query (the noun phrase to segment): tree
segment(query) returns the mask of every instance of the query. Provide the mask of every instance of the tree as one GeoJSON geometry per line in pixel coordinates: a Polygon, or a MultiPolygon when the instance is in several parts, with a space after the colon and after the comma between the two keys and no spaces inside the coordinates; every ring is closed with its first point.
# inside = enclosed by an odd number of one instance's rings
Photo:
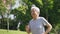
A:
{"type": "Polygon", "coordinates": [[[4,14],[7,13],[7,25],[9,31],[9,18],[8,17],[10,13],[11,5],[14,4],[14,0],[0,0],[0,15],[2,15],[2,24],[4,20],[4,14]]]}

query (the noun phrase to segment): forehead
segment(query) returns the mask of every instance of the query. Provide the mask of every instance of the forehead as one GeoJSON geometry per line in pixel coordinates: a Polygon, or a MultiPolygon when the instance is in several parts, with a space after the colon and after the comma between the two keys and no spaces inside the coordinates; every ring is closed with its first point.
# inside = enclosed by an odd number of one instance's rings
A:
{"type": "Polygon", "coordinates": [[[33,9],[32,8],[31,13],[33,12],[33,13],[37,12],[35,13],[41,13],[35,9],[33,9]]]}

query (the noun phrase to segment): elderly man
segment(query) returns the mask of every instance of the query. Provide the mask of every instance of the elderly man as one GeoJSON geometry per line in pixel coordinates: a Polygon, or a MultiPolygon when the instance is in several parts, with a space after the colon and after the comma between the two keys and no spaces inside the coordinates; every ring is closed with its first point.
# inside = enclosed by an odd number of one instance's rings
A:
{"type": "Polygon", "coordinates": [[[46,34],[51,31],[52,27],[52,25],[43,17],[39,17],[40,11],[38,7],[34,6],[32,7],[31,8],[31,14],[32,18],[29,23],[26,27],[26,30],[28,34],[30,34],[31,31],[32,33],[33,34],[46,34]],[[45,30],[44,26],[47,26],[47,29],[45,30]]]}

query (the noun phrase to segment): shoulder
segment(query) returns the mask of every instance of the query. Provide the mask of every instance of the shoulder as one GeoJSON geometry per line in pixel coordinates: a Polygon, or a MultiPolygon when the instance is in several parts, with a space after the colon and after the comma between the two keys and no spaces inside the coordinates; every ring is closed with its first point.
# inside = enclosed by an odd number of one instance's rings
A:
{"type": "Polygon", "coordinates": [[[30,23],[34,20],[32,19],[28,22],[30,23]]]}
{"type": "Polygon", "coordinates": [[[43,17],[38,17],[41,19],[46,19],[43,17]]]}
{"type": "Polygon", "coordinates": [[[44,17],[40,17],[41,20],[45,21],[46,19],[44,17]]]}

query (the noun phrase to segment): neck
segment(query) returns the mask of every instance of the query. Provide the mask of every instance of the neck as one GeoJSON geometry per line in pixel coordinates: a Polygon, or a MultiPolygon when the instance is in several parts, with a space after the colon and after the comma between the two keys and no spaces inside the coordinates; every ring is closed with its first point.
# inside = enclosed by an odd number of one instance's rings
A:
{"type": "Polygon", "coordinates": [[[32,19],[36,20],[39,16],[35,17],[32,19]]]}

